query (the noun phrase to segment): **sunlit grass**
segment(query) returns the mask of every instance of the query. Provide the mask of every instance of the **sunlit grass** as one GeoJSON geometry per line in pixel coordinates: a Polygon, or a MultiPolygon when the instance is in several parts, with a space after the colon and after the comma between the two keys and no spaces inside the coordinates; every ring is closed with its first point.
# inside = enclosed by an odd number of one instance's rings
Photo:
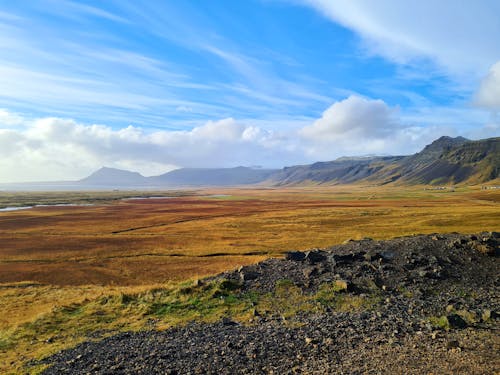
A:
{"type": "MultiPolygon", "coordinates": [[[[335,286],[323,286],[316,296],[304,295],[298,288],[283,281],[273,293],[261,296],[247,295],[217,285],[193,287],[192,282],[179,286],[179,281],[196,279],[274,256],[279,257],[287,250],[319,248],[366,237],[384,239],[417,233],[498,231],[500,191],[461,187],[454,192],[425,190],[421,187],[404,188],[344,187],[331,188],[261,189],[232,189],[198,192],[199,195],[225,194],[229,197],[183,197],[162,200],[118,201],[87,207],[59,207],[0,213],[0,372],[16,369],[31,358],[39,358],[87,339],[92,332],[101,331],[104,335],[125,330],[163,328],[196,319],[211,321],[227,315],[247,322],[256,313],[277,315],[288,321],[298,312],[320,311],[326,307],[343,311],[369,308],[376,300],[354,296],[334,290],[335,286]]],[[[3,199],[10,206],[9,199],[19,199],[14,195],[3,199]]]]}
{"type": "MultiPolygon", "coordinates": [[[[35,372],[44,367],[37,366],[25,368],[33,360],[38,360],[56,352],[61,349],[71,347],[86,340],[99,339],[123,331],[135,331],[145,329],[161,329],[185,324],[191,321],[213,322],[225,316],[247,325],[257,316],[267,316],[278,317],[288,324],[293,324],[296,313],[325,312],[326,308],[339,311],[356,311],[369,309],[379,301],[376,296],[366,297],[350,295],[342,288],[331,285],[324,285],[317,293],[307,294],[288,280],[278,281],[273,292],[261,294],[251,291],[243,291],[239,282],[223,279],[205,283],[189,281],[174,286],[149,288],[140,291],[124,288],[111,291],[107,294],[96,294],[92,297],[88,294],[86,298],[80,301],[52,308],[49,312],[40,313],[33,320],[0,330],[0,371],[7,372],[35,372]]],[[[44,290],[37,290],[43,296],[44,290]]]]}

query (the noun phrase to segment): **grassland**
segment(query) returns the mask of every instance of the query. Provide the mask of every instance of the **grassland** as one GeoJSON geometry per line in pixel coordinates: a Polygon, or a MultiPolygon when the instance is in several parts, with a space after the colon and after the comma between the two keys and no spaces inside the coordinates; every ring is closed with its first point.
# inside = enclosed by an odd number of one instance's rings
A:
{"type": "MultiPolygon", "coordinates": [[[[95,206],[67,207],[40,207],[28,210],[0,213],[0,372],[19,371],[25,363],[81,341],[94,331],[99,330],[104,334],[129,329],[160,328],[194,319],[215,319],[229,312],[243,320],[251,318],[253,296],[236,298],[229,292],[222,292],[223,299],[213,297],[221,285],[190,289],[193,281],[204,276],[258,261],[270,256],[278,256],[291,249],[306,249],[329,246],[353,238],[370,237],[380,239],[417,233],[450,232],[472,232],[498,230],[500,221],[500,191],[466,187],[453,191],[427,191],[422,188],[350,187],[286,189],[232,189],[197,192],[198,196],[180,196],[168,199],[118,200],[119,196],[100,197],[93,192],[92,203],[103,202],[95,206]]],[[[19,205],[21,201],[35,203],[81,203],[83,192],[75,197],[53,194],[36,196],[11,194],[0,197],[0,202],[7,206],[19,205]]],[[[308,299],[306,305],[316,307],[308,299]]]]}

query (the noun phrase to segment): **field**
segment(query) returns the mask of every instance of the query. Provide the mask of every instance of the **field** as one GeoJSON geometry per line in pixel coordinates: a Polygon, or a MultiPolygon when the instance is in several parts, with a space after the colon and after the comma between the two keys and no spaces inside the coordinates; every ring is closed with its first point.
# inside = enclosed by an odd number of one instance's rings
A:
{"type": "MultiPolygon", "coordinates": [[[[465,187],[453,191],[428,191],[421,188],[350,187],[275,189],[230,189],[175,193],[169,198],[122,200],[121,194],[41,193],[35,197],[20,193],[4,194],[0,201],[5,206],[42,203],[98,203],[90,206],[37,207],[32,209],[0,213],[0,371],[19,370],[21,364],[82,340],[91,331],[97,329],[112,332],[119,330],[145,328],[150,320],[146,306],[159,298],[166,300],[178,298],[179,283],[192,280],[271,257],[279,257],[286,251],[326,247],[351,239],[371,238],[382,239],[419,233],[499,231],[500,218],[500,191],[465,187]],[[146,305],[132,308],[125,303],[127,296],[140,296],[146,305]]],[[[155,327],[161,327],[175,323],[171,317],[155,327]]]]}

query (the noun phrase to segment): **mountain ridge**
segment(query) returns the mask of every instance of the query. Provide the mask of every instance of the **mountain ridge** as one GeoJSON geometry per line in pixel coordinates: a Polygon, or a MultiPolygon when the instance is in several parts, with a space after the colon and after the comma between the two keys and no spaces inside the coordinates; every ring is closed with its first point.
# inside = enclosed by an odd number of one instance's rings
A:
{"type": "Polygon", "coordinates": [[[500,137],[477,140],[469,140],[463,137],[454,137],[442,136],[423,148],[420,152],[405,156],[384,156],[342,157],[332,161],[316,162],[311,164],[290,166],[279,169],[267,169],[247,167],[221,168],[181,168],[156,176],[146,177],[136,172],[104,167],[78,182],[81,186],[90,185],[115,186],[123,185],[130,186],[147,186],[190,187],[217,186],[262,185],[272,186],[319,185],[330,185],[360,183],[366,183],[379,185],[392,184],[414,185],[423,184],[435,185],[440,184],[483,183],[499,179],[500,171],[500,137]]]}

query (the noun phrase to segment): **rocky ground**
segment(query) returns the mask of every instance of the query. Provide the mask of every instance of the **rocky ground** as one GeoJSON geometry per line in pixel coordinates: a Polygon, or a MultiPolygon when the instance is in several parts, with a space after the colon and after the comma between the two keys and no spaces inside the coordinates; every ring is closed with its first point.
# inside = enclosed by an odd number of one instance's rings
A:
{"type": "MultiPolygon", "coordinates": [[[[164,331],[147,331],[120,334],[96,342],[90,341],[47,358],[44,362],[51,365],[44,374],[76,373],[123,374],[384,374],[500,374],[499,315],[500,311],[499,264],[500,233],[483,233],[474,235],[425,235],[399,238],[387,241],[360,240],[322,250],[288,253],[285,259],[272,259],[204,280],[200,284],[226,279],[238,287],[238,293],[254,293],[258,295],[273,295],[278,285],[288,285],[300,291],[300,296],[318,296],[322,309],[298,309],[295,315],[280,314],[280,309],[270,310],[256,302],[252,321],[239,324],[228,317],[214,323],[194,323],[164,331]],[[322,303],[330,289],[336,296],[332,303],[322,303]]],[[[299,302],[290,295],[291,306],[299,302]]]]}

